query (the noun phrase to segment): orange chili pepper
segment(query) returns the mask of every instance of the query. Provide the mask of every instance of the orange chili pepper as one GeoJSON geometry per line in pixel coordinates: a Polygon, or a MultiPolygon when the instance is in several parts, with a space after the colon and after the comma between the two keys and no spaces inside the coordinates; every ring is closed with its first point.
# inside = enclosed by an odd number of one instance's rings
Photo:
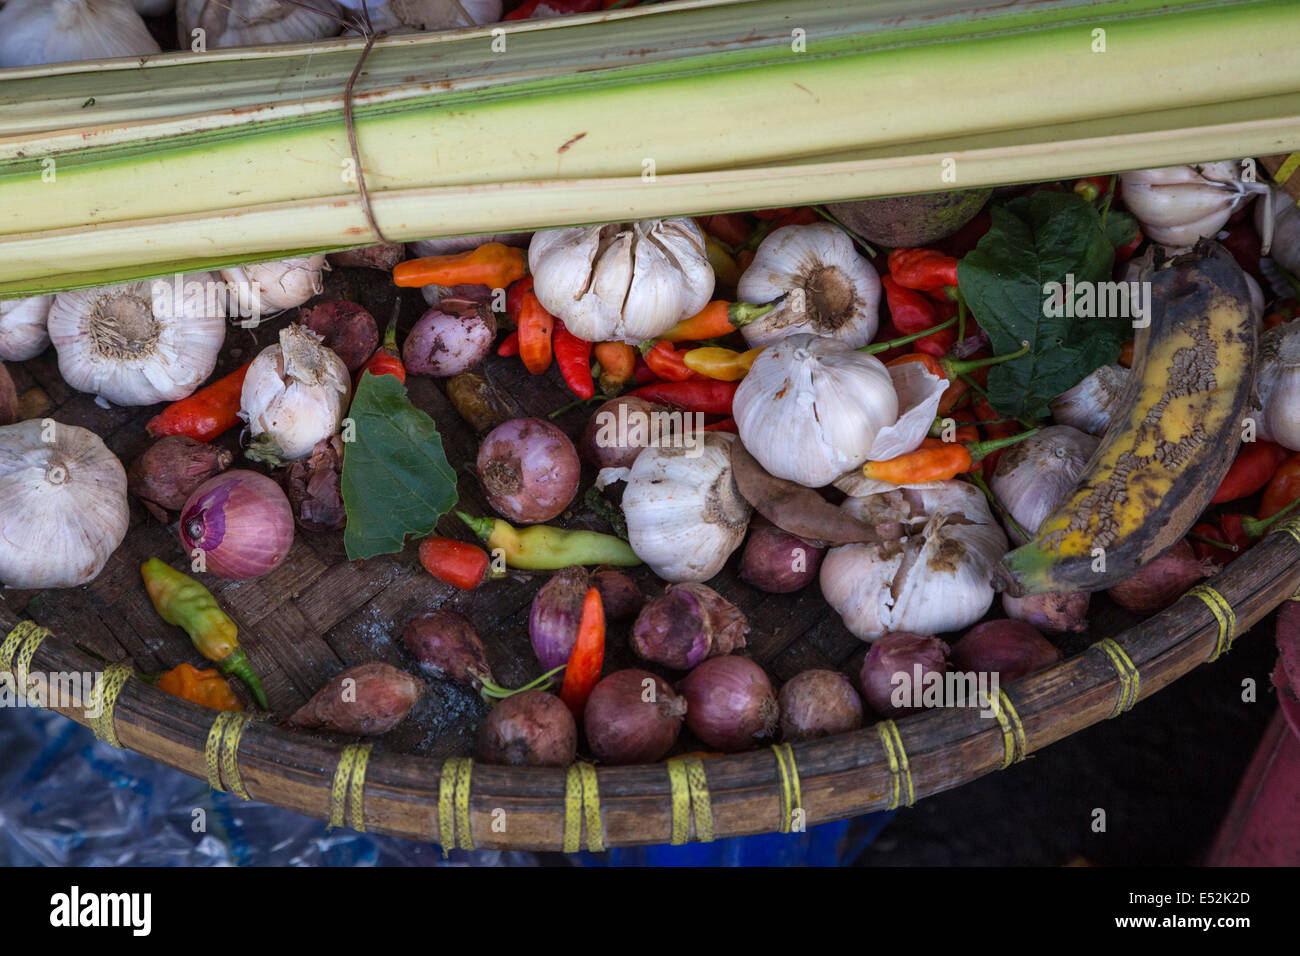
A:
{"type": "Polygon", "coordinates": [[[171,404],[146,424],[146,429],[151,436],[157,438],[173,435],[184,435],[201,442],[211,441],[240,422],[239,415],[243,383],[251,361],[187,397],[171,404]]]}
{"type": "Polygon", "coordinates": [[[646,363],[654,374],[661,380],[668,382],[682,382],[700,378],[699,374],[685,365],[684,360],[685,351],[679,352],[667,341],[660,340],[643,354],[646,363]]]}
{"type": "Polygon", "coordinates": [[[637,353],[633,346],[624,342],[611,341],[598,343],[594,347],[593,354],[600,367],[600,385],[603,394],[612,394],[622,388],[631,378],[635,369],[637,353]]]}
{"type": "Polygon", "coordinates": [[[211,709],[222,711],[242,711],[243,707],[229,686],[228,682],[215,670],[210,669],[200,671],[188,663],[183,663],[159,676],[156,686],[165,692],[211,709]]]}
{"type": "Polygon", "coordinates": [[[770,312],[783,300],[784,296],[767,303],[755,304],[717,300],[709,303],[700,312],[679,322],[660,337],[661,341],[676,343],[683,341],[703,341],[723,336],[736,331],[741,327],[770,312]]]}
{"type": "Polygon", "coordinates": [[[524,294],[520,310],[517,331],[520,357],[529,372],[535,375],[544,373],[552,362],[552,341],[555,319],[540,303],[533,291],[524,294]]]}
{"type": "Polygon", "coordinates": [[[973,465],[992,452],[1022,440],[1036,433],[1039,429],[1032,429],[1012,437],[980,442],[964,443],[949,442],[927,437],[916,450],[887,460],[866,462],[862,468],[865,477],[897,484],[909,484],[950,479],[971,470],[973,465]]]}
{"type": "Polygon", "coordinates": [[[479,285],[495,288],[505,288],[526,274],[525,258],[523,250],[495,242],[489,242],[474,249],[459,253],[419,258],[400,263],[394,269],[393,276],[395,284],[400,287],[479,285]]]}
{"type": "Polygon", "coordinates": [[[591,692],[600,678],[604,660],[605,642],[605,618],[599,590],[591,587],[585,596],[578,628],[578,635],[566,667],[560,697],[576,717],[580,717],[591,692]]]}

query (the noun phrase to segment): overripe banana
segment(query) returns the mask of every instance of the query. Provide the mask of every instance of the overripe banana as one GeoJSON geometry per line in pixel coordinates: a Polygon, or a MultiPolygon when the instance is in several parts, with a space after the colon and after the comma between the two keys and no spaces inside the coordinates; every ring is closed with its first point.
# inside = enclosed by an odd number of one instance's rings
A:
{"type": "Polygon", "coordinates": [[[1192,251],[1156,267],[1148,262],[1140,278],[1151,283],[1150,326],[1137,332],[1133,370],[1121,408],[1073,491],[1042,523],[1032,541],[1003,558],[1011,577],[1006,586],[1013,594],[1101,590],[1127,578],[1180,539],[1210,502],[1238,449],[1254,378],[1257,334],[1244,273],[1219,244],[1203,241],[1192,251]]]}

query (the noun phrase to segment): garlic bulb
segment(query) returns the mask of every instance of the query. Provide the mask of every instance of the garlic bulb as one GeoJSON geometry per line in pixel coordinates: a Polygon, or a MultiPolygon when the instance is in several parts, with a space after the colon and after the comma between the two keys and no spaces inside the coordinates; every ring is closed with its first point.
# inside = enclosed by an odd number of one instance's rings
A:
{"type": "Polygon", "coordinates": [[[787,296],[773,311],[742,327],[742,334],[751,347],[766,345],[793,334],[808,333],[836,338],[855,348],[867,345],[877,333],[881,283],[873,266],[855,250],[852,239],[841,229],[829,223],[780,227],[765,238],[755,253],[754,260],[738,281],[737,294],[740,300],[753,303],[769,302],[783,295],[787,296]]]}
{"type": "Polygon", "coordinates": [[[199,28],[205,31],[205,42],[208,49],[300,42],[335,36],[341,31],[340,7],[332,0],[311,0],[310,5],[321,12],[313,12],[299,5],[273,0],[178,0],[177,17],[181,49],[189,49],[193,41],[192,31],[199,28]]]}
{"type": "Polygon", "coordinates": [[[744,538],[753,509],[736,488],[730,462],[730,442],[736,438],[726,433],[708,432],[696,447],[647,447],[638,455],[632,467],[621,501],[632,550],[661,578],[670,582],[704,582],[715,576],[744,538]]]}
{"type": "Polygon", "coordinates": [[[323,345],[319,336],[299,324],[291,324],[280,330],[278,344],[267,347],[250,364],[242,388],[240,417],[247,422],[254,440],[249,449],[252,457],[274,463],[298,460],[308,456],[317,442],[336,433],[340,426],[351,390],[351,381],[346,365],[335,352],[323,345]]]}
{"type": "MultiPolygon", "coordinates": [[[[399,33],[446,30],[480,24],[495,23],[501,19],[503,4],[502,0],[383,0],[370,0],[367,4],[371,25],[376,32],[399,33]]],[[[362,9],[362,0],[338,0],[343,6],[359,14],[362,9]]],[[[357,33],[356,29],[348,29],[347,33],[357,33]]]]}
{"type": "Polygon", "coordinates": [[[216,295],[205,294],[218,285],[210,273],[184,275],[175,283],[138,281],[121,285],[58,293],[49,309],[48,334],[58,353],[59,369],[64,379],[73,389],[94,394],[120,405],[147,405],[187,397],[211,375],[225,336],[225,321],[216,295]]]}
{"type": "Polygon", "coordinates": [[[1266,188],[1263,184],[1242,181],[1240,163],[1233,161],[1130,171],[1120,175],[1121,192],[1126,205],[1139,222],[1146,235],[1162,245],[1181,248],[1193,246],[1198,239],[1214,237],[1224,226],[1235,209],[1266,188]]]}
{"type": "Polygon", "coordinates": [[[126,471],[97,435],[85,428],[34,419],[0,428],[0,583],[17,588],[74,587],[94,579],[124,538],[129,524],[126,471]]]}
{"type": "Polygon", "coordinates": [[[1261,335],[1256,380],[1256,391],[1262,406],[1257,432],[1259,437],[1275,442],[1293,451],[1300,451],[1300,321],[1293,321],[1272,328],[1261,335]]]}
{"type": "Polygon", "coordinates": [[[1271,202],[1258,202],[1254,210],[1254,223],[1257,231],[1261,237],[1269,237],[1271,241],[1262,251],[1293,275],[1300,273],[1300,204],[1281,187],[1273,186],[1271,192],[1271,202]]]}
{"type": "Polygon", "coordinates": [[[156,54],[161,49],[149,32],[144,22],[128,0],[10,0],[0,11],[0,67],[34,66],[47,63],[156,54]]]}
{"type": "Polygon", "coordinates": [[[801,334],[783,338],[760,353],[734,395],[733,411],[741,441],[770,474],[811,487],[821,487],[847,471],[866,462],[878,432],[899,420],[899,403],[889,371],[876,357],[856,351],[838,339],[801,334]]]}
{"type": "MultiPolygon", "coordinates": [[[[1101,443],[1099,439],[1070,426],[1054,425],[1042,429],[1033,436],[1002,451],[989,484],[995,497],[1017,523],[1030,535],[1035,533],[1041,523],[1074,488],[1087,463],[1101,443]]],[[[1013,543],[1024,543],[1021,537],[1012,526],[1008,531],[1013,543]]]]}
{"type": "Polygon", "coordinates": [[[886,460],[916,450],[929,434],[934,423],[942,396],[949,384],[948,380],[931,374],[921,363],[907,362],[887,369],[892,381],[899,407],[898,418],[894,423],[883,428],[876,434],[868,453],[868,460],[886,460]]]}
{"type": "Polygon", "coordinates": [[[299,306],[323,291],[323,269],[326,257],[323,253],[307,257],[267,262],[223,269],[219,272],[225,280],[238,286],[239,302],[252,302],[255,314],[272,313],[299,306]]]}
{"type": "Polygon", "coordinates": [[[534,290],[541,304],[577,336],[588,341],[624,340],[634,342],[659,336],[679,321],[698,313],[711,299],[715,275],[706,255],[703,234],[693,220],[684,218],[545,230],[535,233],[529,246],[529,267],[534,277],[534,290]]]}
{"type": "Polygon", "coordinates": [[[875,525],[895,523],[903,529],[901,537],[878,544],[848,544],[830,549],[820,569],[820,585],[826,601],[839,613],[850,633],[869,642],[894,631],[934,634],[961,630],[979,620],[990,609],[995,593],[991,583],[994,567],[1007,551],[1007,541],[993,517],[982,494],[970,484],[955,480],[902,486],[871,495],[846,499],[841,508],[855,517],[875,525]]]}
{"type": "Polygon", "coordinates": [[[40,295],[22,299],[0,300],[0,360],[11,361],[25,361],[43,352],[50,342],[47,329],[48,314],[54,299],[54,295],[40,295]]]}
{"type": "Polygon", "coordinates": [[[1052,401],[1049,406],[1052,416],[1057,423],[1070,426],[1091,435],[1098,436],[1104,434],[1114,418],[1124,407],[1123,398],[1131,376],[1130,370],[1120,365],[1107,365],[1099,368],[1052,401]]]}

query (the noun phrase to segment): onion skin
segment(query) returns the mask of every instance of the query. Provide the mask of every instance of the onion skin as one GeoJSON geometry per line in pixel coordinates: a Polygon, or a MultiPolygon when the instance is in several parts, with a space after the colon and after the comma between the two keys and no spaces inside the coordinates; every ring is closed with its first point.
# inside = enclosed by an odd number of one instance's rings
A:
{"type": "Polygon", "coordinates": [[[677,740],[688,704],[665,681],[645,670],[629,669],[615,672],[602,679],[591,692],[584,710],[584,730],[593,755],[603,763],[618,765],[656,762],[668,753],[677,740]]]}
{"type": "Polygon", "coordinates": [[[779,724],[779,706],[768,677],[761,667],[747,658],[728,655],[705,660],[679,683],[679,689],[687,702],[686,725],[707,747],[724,752],[739,752],[756,747],[762,738],[772,738],[779,724]]]}
{"type": "Polygon", "coordinates": [[[789,593],[800,590],[817,578],[826,549],[768,523],[753,522],[741,557],[739,573],[742,580],[767,593],[789,593]]]}
{"type": "Polygon", "coordinates": [[[338,300],[322,303],[312,308],[303,308],[299,310],[298,321],[321,337],[323,344],[337,354],[353,374],[362,368],[379,346],[379,331],[375,320],[367,310],[355,302],[338,300]]]}
{"type": "Polygon", "coordinates": [[[910,684],[914,679],[916,664],[921,666],[921,680],[926,682],[928,674],[935,673],[941,676],[946,672],[950,646],[936,637],[907,632],[894,632],[883,636],[873,643],[864,660],[859,673],[859,682],[865,702],[876,713],[888,719],[921,711],[922,707],[895,706],[891,699],[897,688],[893,682],[894,674],[906,674],[910,684]]]}
{"type": "Polygon", "coordinates": [[[443,377],[450,377],[467,371],[479,364],[487,356],[496,335],[496,323],[490,311],[464,299],[444,299],[437,308],[428,310],[411,330],[403,345],[402,354],[403,361],[409,373],[443,377]]]}
{"type": "Polygon", "coordinates": [[[1087,630],[1087,614],[1090,602],[1090,592],[1050,592],[1017,598],[1004,592],[1002,596],[1003,609],[1009,618],[1024,621],[1040,631],[1052,633],[1081,633],[1087,630]]]}
{"type": "Polygon", "coordinates": [[[519,418],[503,423],[488,434],[481,445],[477,461],[477,472],[491,505],[505,518],[516,523],[533,524],[548,521],[563,512],[577,493],[581,468],[576,451],[568,437],[554,425],[536,418],[519,418]]]}
{"type": "Polygon", "coordinates": [[[234,460],[231,451],[181,435],[166,436],[156,442],[132,463],[127,473],[129,490],[138,497],[150,512],[164,522],[169,522],[168,513],[181,510],[192,493],[208,479],[225,471],[234,460]]]}
{"type": "Polygon", "coordinates": [[[529,618],[529,635],[535,653],[545,672],[567,663],[575,646],[585,595],[591,586],[586,568],[571,565],[555,573],[536,593],[531,606],[529,618]]]}
{"type": "Polygon", "coordinates": [[[245,580],[267,573],[283,562],[293,544],[294,520],[290,503],[278,484],[268,477],[249,470],[237,469],[211,478],[194,491],[184,505],[179,522],[180,539],[187,554],[202,550],[207,573],[234,580],[245,580]]]}
{"type": "Polygon", "coordinates": [[[306,704],[290,717],[285,725],[295,729],[317,729],[352,735],[369,736],[386,733],[402,722],[427,688],[422,681],[384,662],[370,662],[346,669],[337,675],[306,704]]]}
{"type": "MultiPolygon", "coordinates": [[[[641,450],[649,444],[651,416],[670,411],[666,407],[632,395],[622,395],[606,401],[592,415],[579,442],[579,450],[582,458],[598,469],[609,468],[630,468],[641,450]]],[[[661,430],[666,419],[659,419],[661,430]]]]}
{"type": "Polygon", "coordinates": [[[282,476],[282,484],[298,524],[307,530],[317,532],[339,530],[345,527],[347,515],[341,492],[341,477],[343,446],[340,436],[335,434],[318,442],[309,457],[290,463],[282,476]]]}
{"type": "Polygon", "coordinates": [[[726,654],[744,646],[749,627],[743,613],[714,590],[702,584],[688,583],[670,586],[664,594],[646,604],[639,614],[633,627],[630,644],[635,653],[643,659],[677,670],[689,670],[708,658],[726,654]]]}
{"type": "Polygon", "coordinates": [[[402,242],[367,246],[351,250],[328,254],[327,259],[331,265],[337,267],[359,267],[376,269],[389,272],[405,258],[405,246],[402,242]]]}
{"type": "Polygon", "coordinates": [[[1198,559],[1190,543],[1184,537],[1168,550],[1138,570],[1132,577],[1109,588],[1107,592],[1111,599],[1133,614],[1151,614],[1170,606],[1190,587],[1202,578],[1212,576],[1219,568],[1211,561],[1198,559]]]}
{"type": "Polygon", "coordinates": [[[445,610],[436,610],[415,617],[404,628],[402,637],[405,645],[418,662],[421,669],[427,675],[468,685],[475,688],[479,687],[483,678],[493,680],[484,647],[472,624],[461,614],[445,610]]]}
{"type": "Polygon", "coordinates": [[[640,588],[629,575],[615,568],[600,568],[590,575],[590,585],[599,590],[606,619],[614,620],[637,615],[646,603],[646,598],[640,588]]]}
{"type": "Polygon", "coordinates": [[[1061,652],[1027,622],[1006,619],[985,622],[974,627],[953,645],[951,661],[954,669],[967,672],[996,672],[1001,683],[1008,683],[1057,663],[1062,657],[1061,652]]]}
{"type": "Polygon", "coordinates": [[[863,709],[861,700],[847,677],[835,671],[822,669],[802,671],[783,686],[778,699],[782,739],[788,743],[821,738],[858,729],[863,724],[863,709]]]}
{"type": "Polygon", "coordinates": [[[510,766],[567,767],[575,761],[577,748],[577,730],[575,721],[567,706],[555,695],[535,689],[515,694],[502,700],[494,706],[481,726],[478,739],[478,757],[485,763],[510,766]]]}

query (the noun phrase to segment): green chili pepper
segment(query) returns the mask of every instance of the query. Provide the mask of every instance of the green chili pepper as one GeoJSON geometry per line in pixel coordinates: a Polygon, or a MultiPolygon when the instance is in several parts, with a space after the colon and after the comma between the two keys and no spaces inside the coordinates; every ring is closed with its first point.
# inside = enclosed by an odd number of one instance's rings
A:
{"type": "Polygon", "coordinates": [[[501,519],[475,518],[457,510],[457,515],[484,541],[491,552],[501,548],[508,566],[523,570],[555,570],[574,565],[601,565],[632,566],[642,564],[628,543],[614,536],[585,530],[567,530],[541,525],[517,529],[501,519]]]}
{"type": "Polygon", "coordinates": [[[154,557],[142,564],[141,571],[146,588],[158,613],[167,623],[181,627],[188,633],[196,649],[207,659],[216,663],[224,673],[232,674],[245,682],[261,708],[269,709],[262,685],[238,643],[236,624],[219,607],[214,597],[203,585],[154,557]]]}

